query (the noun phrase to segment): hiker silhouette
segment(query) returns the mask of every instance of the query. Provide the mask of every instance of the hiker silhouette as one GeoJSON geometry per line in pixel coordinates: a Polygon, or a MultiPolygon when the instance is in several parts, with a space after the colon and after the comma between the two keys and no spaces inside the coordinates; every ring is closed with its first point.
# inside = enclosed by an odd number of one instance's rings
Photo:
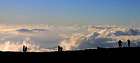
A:
{"type": "Polygon", "coordinates": [[[63,49],[61,46],[58,46],[58,50],[60,53],[63,49]]]}
{"type": "Polygon", "coordinates": [[[27,52],[27,48],[28,50],[27,46],[23,45],[23,52],[27,52]]]}
{"type": "Polygon", "coordinates": [[[127,43],[128,41],[128,47],[130,47],[130,40],[128,38],[127,43]]]}
{"type": "Polygon", "coordinates": [[[119,48],[122,48],[122,41],[120,39],[118,42],[119,48]]]}

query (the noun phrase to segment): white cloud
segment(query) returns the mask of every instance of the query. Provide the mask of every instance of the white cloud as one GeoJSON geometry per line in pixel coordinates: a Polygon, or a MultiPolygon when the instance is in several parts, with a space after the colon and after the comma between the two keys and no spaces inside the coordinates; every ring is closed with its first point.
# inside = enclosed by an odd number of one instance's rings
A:
{"type": "Polygon", "coordinates": [[[28,41],[32,43],[27,45],[32,48],[31,49],[30,51],[37,51],[35,52],[44,51],[56,51],[57,49],[58,44],[62,46],[64,49],[65,50],[85,49],[88,48],[96,48],[97,46],[104,47],[117,47],[117,41],[121,39],[122,40],[124,41],[124,44],[128,38],[129,39],[132,41],[132,45],[135,46],[136,46],[140,45],[140,29],[126,28],[114,26],[56,26],[50,25],[52,26],[44,25],[0,25],[0,50],[5,51],[21,51],[23,43],[25,43],[27,42],[26,37],[30,37],[32,40],[31,42],[30,40],[28,41]]]}
{"type": "Polygon", "coordinates": [[[78,49],[94,48],[96,48],[98,46],[107,48],[110,47],[118,47],[117,42],[119,40],[123,40],[125,44],[126,40],[130,39],[132,41],[132,45],[135,46],[136,46],[136,42],[138,47],[139,43],[137,42],[140,42],[139,39],[140,41],[140,35],[138,29],[134,29],[128,28],[130,29],[126,28],[114,27],[97,27],[95,26],[90,28],[89,27],[88,32],[82,33],[77,33],[80,35],[76,36],[75,35],[75,34],[70,37],[69,39],[65,40],[62,42],[61,41],[61,46],[63,46],[65,50],[78,49]],[[118,31],[122,32],[123,33],[118,33],[118,31]],[[120,35],[115,35],[118,34],[120,35]]]}

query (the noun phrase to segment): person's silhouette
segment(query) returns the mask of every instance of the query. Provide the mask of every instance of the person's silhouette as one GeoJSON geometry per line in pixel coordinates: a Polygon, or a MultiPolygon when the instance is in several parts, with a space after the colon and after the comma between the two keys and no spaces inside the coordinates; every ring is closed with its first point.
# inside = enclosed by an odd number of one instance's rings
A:
{"type": "Polygon", "coordinates": [[[128,38],[127,43],[128,41],[128,47],[130,47],[130,40],[128,38]]]}
{"type": "Polygon", "coordinates": [[[61,46],[58,46],[58,50],[60,53],[63,49],[61,46]]]}
{"type": "Polygon", "coordinates": [[[119,48],[122,48],[122,41],[120,39],[118,42],[119,48]]]}
{"type": "Polygon", "coordinates": [[[23,45],[23,52],[27,52],[27,46],[23,45]]]}

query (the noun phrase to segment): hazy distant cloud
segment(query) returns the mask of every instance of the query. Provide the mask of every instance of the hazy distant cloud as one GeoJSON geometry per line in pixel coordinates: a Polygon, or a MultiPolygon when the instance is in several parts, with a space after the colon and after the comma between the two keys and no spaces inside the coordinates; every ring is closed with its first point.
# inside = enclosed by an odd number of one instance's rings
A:
{"type": "Polygon", "coordinates": [[[114,34],[117,36],[130,35],[128,36],[135,35],[140,35],[140,30],[130,29],[124,32],[125,31],[116,31],[114,34]]]}
{"type": "Polygon", "coordinates": [[[32,17],[28,16],[20,15],[21,16],[16,16],[16,19],[21,20],[27,19],[32,17]]]}
{"type": "Polygon", "coordinates": [[[26,29],[20,29],[15,31],[22,32],[32,32],[32,30],[26,29]]]}
{"type": "Polygon", "coordinates": [[[48,31],[45,29],[19,29],[15,31],[21,32],[25,33],[23,32],[28,33],[35,32],[39,32],[48,31]]]}

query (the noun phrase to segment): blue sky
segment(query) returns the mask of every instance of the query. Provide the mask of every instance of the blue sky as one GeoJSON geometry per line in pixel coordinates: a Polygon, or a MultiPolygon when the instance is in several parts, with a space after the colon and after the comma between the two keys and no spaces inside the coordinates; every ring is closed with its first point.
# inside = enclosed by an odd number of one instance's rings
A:
{"type": "Polygon", "coordinates": [[[14,24],[21,23],[36,23],[61,24],[135,24],[139,25],[140,23],[140,0],[0,0],[0,23],[16,23],[14,24]]]}

